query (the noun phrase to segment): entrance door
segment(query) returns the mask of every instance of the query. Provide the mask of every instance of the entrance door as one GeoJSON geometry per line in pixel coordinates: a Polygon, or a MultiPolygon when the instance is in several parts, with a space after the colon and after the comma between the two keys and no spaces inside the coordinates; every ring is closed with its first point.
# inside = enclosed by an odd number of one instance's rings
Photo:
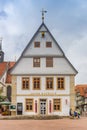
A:
{"type": "Polygon", "coordinates": [[[46,113],[46,100],[45,99],[41,99],[40,102],[40,113],[41,115],[45,115],[46,113]]]}
{"type": "Polygon", "coordinates": [[[23,104],[21,103],[17,103],[17,115],[22,115],[23,109],[23,104]]]}
{"type": "Polygon", "coordinates": [[[12,91],[11,86],[7,86],[7,97],[10,102],[11,102],[11,95],[12,91]]]}

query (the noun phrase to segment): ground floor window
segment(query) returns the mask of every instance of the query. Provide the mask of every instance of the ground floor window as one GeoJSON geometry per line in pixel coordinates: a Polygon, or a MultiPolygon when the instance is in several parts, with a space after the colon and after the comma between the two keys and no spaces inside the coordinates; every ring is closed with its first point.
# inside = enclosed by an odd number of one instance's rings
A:
{"type": "Polygon", "coordinates": [[[33,111],[33,99],[26,99],[26,111],[33,111]]]}
{"type": "Polygon", "coordinates": [[[56,111],[60,111],[61,109],[61,99],[53,99],[53,110],[56,111]]]}

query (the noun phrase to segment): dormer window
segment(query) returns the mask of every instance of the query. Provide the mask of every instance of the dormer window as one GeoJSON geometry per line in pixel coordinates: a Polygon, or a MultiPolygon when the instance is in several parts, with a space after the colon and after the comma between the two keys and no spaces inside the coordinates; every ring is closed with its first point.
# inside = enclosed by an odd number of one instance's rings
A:
{"type": "Polygon", "coordinates": [[[40,48],[40,42],[34,42],[34,47],[36,48],[40,48]]]}
{"type": "Polygon", "coordinates": [[[43,31],[41,33],[43,39],[45,36],[45,32],[43,31]]]}
{"type": "Polygon", "coordinates": [[[52,42],[46,42],[46,46],[47,48],[51,48],[52,46],[52,42]]]}

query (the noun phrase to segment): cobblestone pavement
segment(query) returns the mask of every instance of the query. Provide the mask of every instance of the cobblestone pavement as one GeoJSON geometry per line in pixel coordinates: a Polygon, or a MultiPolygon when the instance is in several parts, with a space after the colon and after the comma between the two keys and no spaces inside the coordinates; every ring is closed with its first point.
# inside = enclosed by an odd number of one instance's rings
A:
{"type": "Polygon", "coordinates": [[[0,130],[87,130],[87,117],[83,117],[79,119],[65,119],[49,120],[0,120],[0,130]]]}

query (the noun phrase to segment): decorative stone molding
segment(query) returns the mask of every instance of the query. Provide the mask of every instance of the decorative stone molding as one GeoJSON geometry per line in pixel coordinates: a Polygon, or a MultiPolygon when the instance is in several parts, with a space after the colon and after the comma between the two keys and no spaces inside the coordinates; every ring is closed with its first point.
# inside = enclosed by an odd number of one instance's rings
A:
{"type": "Polygon", "coordinates": [[[74,89],[75,85],[75,81],[74,76],[70,76],[70,109],[71,107],[74,111],[75,107],[75,87],[74,89]]]}
{"type": "MultiPolygon", "coordinates": [[[[16,76],[12,76],[12,105],[16,105],[16,87],[17,77],[16,76]]],[[[11,114],[12,115],[16,115],[16,111],[12,111],[11,114]]]]}

